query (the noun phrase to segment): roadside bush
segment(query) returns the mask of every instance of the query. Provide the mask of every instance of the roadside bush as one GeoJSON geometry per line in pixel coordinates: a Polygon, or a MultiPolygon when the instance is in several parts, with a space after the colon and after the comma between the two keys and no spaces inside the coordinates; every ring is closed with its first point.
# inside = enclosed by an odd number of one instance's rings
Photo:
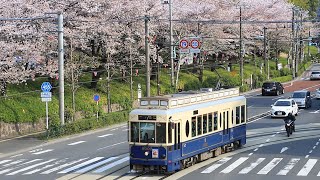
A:
{"type": "Polygon", "coordinates": [[[98,120],[95,118],[86,119],[82,119],[77,121],[67,123],[63,126],[60,125],[60,122],[59,117],[55,116],[50,117],[49,130],[47,135],[46,133],[46,138],[51,138],[58,137],[80,133],[86,131],[95,129],[118,123],[124,122],[128,120],[128,111],[124,111],[120,112],[115,112],[107,114],[105,113],[100,116],[98,120]]]}
{"type": "Polygon", "coordinates": [[[289,68],[282,68],[280,71],[280,76],[286,76],[291,74],[292,73],[289,68]]]}

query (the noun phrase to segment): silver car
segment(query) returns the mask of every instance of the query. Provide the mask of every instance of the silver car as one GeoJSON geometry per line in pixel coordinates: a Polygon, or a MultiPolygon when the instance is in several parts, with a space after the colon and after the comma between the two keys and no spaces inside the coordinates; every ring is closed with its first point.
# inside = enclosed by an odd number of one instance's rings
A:
{"type": "Polygon", "coordinates": [[[319,80],[320,78],[320,71],[312,71],[310,76],[310,80],[319,80]]]}

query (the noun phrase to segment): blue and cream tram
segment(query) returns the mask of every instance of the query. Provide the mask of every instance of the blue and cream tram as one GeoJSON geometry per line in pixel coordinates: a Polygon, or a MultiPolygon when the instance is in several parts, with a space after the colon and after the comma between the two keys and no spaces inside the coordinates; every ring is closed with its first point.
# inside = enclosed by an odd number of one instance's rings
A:
{"type": "Polygon", "coordinates": [[[239,88],[233,88],[214,91],[210,88],[206,88],[199,91],[191,91],[168,95],[145,98],[140,98],[139,107],[131,112],[129,118],[130,170],[143,171],[173,172],[190,166],[196,163],[219,155],[229,149],[239,147],[246,144],[246,100],[244,96],[239,96],[239,88]]]}

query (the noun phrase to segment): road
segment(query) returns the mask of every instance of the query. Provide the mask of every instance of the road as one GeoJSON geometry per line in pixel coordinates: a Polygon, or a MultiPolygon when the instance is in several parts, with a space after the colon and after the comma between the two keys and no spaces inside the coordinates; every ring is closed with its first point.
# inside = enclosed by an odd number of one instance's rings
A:
{"type": "MultiPolygon", "coordinates": [[[[300,109],[296,124],[296,132],[288,138],[285,133],[282,119],[271,119],[268,113],[271,104],[280,98],[286,98],[290,96],[292,91],[308,88],[313,94],[316,88],[320,87],[320,81],[309,81],[307,72],[303,79],[284,84],[286,94],[279,96],[261,96],[260,90],[247,93],[248,116],[252,121],[248,122],[247,144],[242,148],[205,161],[167,177],[159,175],[129,173],[128,160],[127,125],[123,124],[83,134],[46,142],[27,138],[15,139],[10,141],[0,142],[0,179],[24,179],[28,180],[57,179],[176,179],[212,179],[213,175],[217,179],[269,179],[273,178],[280,179],[319,179],[320,165],[318,158],[320,154],[319,146],[320,140],[320,130],[319,114],[320,100],[314,100],[311,109],[300,109]]],[[[314,66],[313,69],[320,69],[320,66],[314,66]]]]}

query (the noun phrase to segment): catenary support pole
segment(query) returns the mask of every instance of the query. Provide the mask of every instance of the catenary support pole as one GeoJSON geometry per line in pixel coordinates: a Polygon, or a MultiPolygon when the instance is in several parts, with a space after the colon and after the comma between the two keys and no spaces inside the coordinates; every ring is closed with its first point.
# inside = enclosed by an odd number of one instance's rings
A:
{"type": "Polygon", "coordinates": [[[63,37],[63,17],[62,13],[58,13],[58,50],[59,68],[59,113],[60,117],[61,125],[64,125],[65,124],[64,107],[64,56],[63,37]]]}

